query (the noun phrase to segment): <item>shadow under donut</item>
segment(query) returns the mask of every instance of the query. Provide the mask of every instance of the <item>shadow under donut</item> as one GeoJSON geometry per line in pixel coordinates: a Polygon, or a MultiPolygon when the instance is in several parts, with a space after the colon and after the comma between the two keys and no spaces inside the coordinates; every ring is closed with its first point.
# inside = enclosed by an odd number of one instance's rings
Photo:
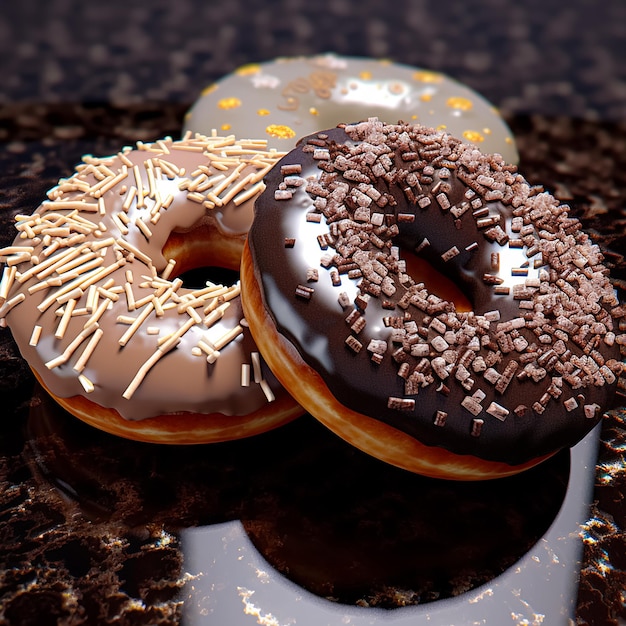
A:
{"type": "Polygon", "coordinates": [[[255,548],[277,571],[309,592],[344,604],[388,608],[424,603],[455,596],[491,581],[517,562],[545,533],[561,508],[568,482],[570,457],[566,450],[534,469],[510,478],[474,483],[444,481],[424,478],[384,464],[349,446],[308,416],[271,432],[244,440],[201,446],[174,446],[147,444],[120,439],[89,427],[59,408],[42,389],[37,388],[26,428],[25,455],[33,472],[79,506],[83,514],[95,523],[116,522],[122,529],[159,524],[169,533],[240,519],[255,548]]]}
{"type": "Polygon", "coordinates": [[[565,496],[570,466],[569,451],[564,451],[536,468],[510,478],[469,483],[438,480],[415,475],[386,465],[348,446],[338,439],[332,440],[316,424],[308,423],[307,451],[319,449],[319,453],[305,453],[282,461],[283,469],[266,478],[269,482],[260,491],[265,497],[250,500],[244,509],[243,526],[258,551],[282,574],[313,593],[342,603],[389,608],[453,597],[488,582],[502,573],[527,553],[546,531],[557,515],[565,496]]]}

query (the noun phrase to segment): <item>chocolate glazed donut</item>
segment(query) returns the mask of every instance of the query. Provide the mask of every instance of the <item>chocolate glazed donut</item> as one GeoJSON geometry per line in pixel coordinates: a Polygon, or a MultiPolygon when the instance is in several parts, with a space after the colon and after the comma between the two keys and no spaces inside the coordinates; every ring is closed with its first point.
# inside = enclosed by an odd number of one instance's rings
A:
{"type": "Polygon", "coordinates": [[[257,199],[255,219],[243,257],[242,288],[244,309],[253,334],[273,372],[307,410],[352,444],[388,462],[423,474],[458,479],[483,479],[516,473],[577,442],[598,422],[613,396],[622,367],[616,319],[626,314],[612,290],[601,252],[581,230],[581,224],[549,194],[531,186],[497,155],[486,155],[442,132],[406,124],[386,125],[375,120],[333,129],[306,138],[268,174],[266,191],[257,199]],[[455,281],[474,309],[465,312],[430,291],[410,269],[416,253],[455,281]]]}

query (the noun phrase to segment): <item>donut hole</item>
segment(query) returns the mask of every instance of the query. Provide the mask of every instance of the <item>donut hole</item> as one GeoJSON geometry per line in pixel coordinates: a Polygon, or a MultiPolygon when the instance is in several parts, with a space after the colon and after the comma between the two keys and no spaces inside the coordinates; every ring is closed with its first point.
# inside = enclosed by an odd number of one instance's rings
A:
{"type": "Polygon", "coordinates": [[[414,254],[409,251],[405,251],[402,257],[406,262],[406,270],[416,283],[423,282],[427,290],[431,293],[447,301],[454,303],[457,311],[462,312],[468,312],[474,309],[469,299],[457,284],[449,277],[443,274],[425,259],[414,254]]]}
{"type": "Polygon", "coordinates": [[[183,281],[183,286],[189,289],[201,289],[205,287],[208,282],[229,287],[237,283],[239,279],[239,272],[232,269],[213,266],[208,266],[190,269],[176,276],[183,281]]]}
{"type": "Polygon", "coordinates": [[[172,232],[161,252],[168,261],[173,259],[176,263],[170,278],[179,278],[183,280],[183,285],[188,288],[193,289],[203,288],[207,281],[228,286],[234,285],[239,279],[240,262],[243,245],[243,238],[229,237],[219,233],[217,229],[206,226],[202,226],[187,232],[172,232]]]}

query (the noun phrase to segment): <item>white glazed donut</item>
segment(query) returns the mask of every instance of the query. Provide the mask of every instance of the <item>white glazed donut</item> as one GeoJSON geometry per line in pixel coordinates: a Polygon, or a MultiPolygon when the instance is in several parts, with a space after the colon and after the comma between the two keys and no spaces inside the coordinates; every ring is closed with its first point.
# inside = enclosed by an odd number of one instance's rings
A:
{"type": "Polygon", "coordinates": [[[517,163],[518,155],[511,132],[495,108],[475,91],[443,74],[382,60],[345,57],[329,54],[310,57],[280,58],[266,63],[246,65],[206,88],[188,113],[184,125],[184,130],[208,134],[215,128],[220,132],[232,133],[241,138],[265,138],[269,146],[288,151],[302,137],[324,128],[330,128],[347,120],[357,121],[375,117],[392,124],[400,120],[444,130],[463,141],[476,144],[483,152],[501,154],[507,163],[517,163]]]}
{"type": "Polygon", "coordinates": [[[0,251],[5,267],[0,288],[0,318],[9,325],[20,350],[41,383],[58,402],[76,416],[105,431],[133,439],[166,443],[201,443],[234,439],[266,431],[298,416],[303,411],[280,386],[263,363],[244,322],[238,286],[207,284],[207,288],[187,289],[177,277],[189,269],[201,267],[227,268],[238,272],[243,244],[252,219],[254,199],[264,187],[263,176],[280,155],[261,142],[238,141],[233,137],[198,137],[192,140],[164,140],[127,149],[107,158],[85,157],[71,178],[61,180],[34,214],[16,216],[17,236],[13,245],[0,251]]]}

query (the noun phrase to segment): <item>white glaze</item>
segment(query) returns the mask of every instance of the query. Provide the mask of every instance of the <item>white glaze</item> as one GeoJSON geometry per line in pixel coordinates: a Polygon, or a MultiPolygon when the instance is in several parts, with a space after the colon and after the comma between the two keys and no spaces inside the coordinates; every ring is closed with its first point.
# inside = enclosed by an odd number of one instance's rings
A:
{"type": "Polygon", "coordinates": [[[386,122],[395,123],[399,120],[445,130],[455,137],[477,145],[484,152],[501,154],[508,163],[517,163],[518,155],[512,133],[493,105],[475,91],[444,74],[382,60],[346,57],[329,54],[310,57],[280,58],[266,63],[246,65],[206,88],[188,113],[184,125],[185,131],[208,133],[214,128],[221,132],[233,132],[239,137],[264,137],[269,145],[281,150],[291,149],[298,139],[321,129],[330,128],[340,123],[350,123],[376,116],[386,122]]]}

